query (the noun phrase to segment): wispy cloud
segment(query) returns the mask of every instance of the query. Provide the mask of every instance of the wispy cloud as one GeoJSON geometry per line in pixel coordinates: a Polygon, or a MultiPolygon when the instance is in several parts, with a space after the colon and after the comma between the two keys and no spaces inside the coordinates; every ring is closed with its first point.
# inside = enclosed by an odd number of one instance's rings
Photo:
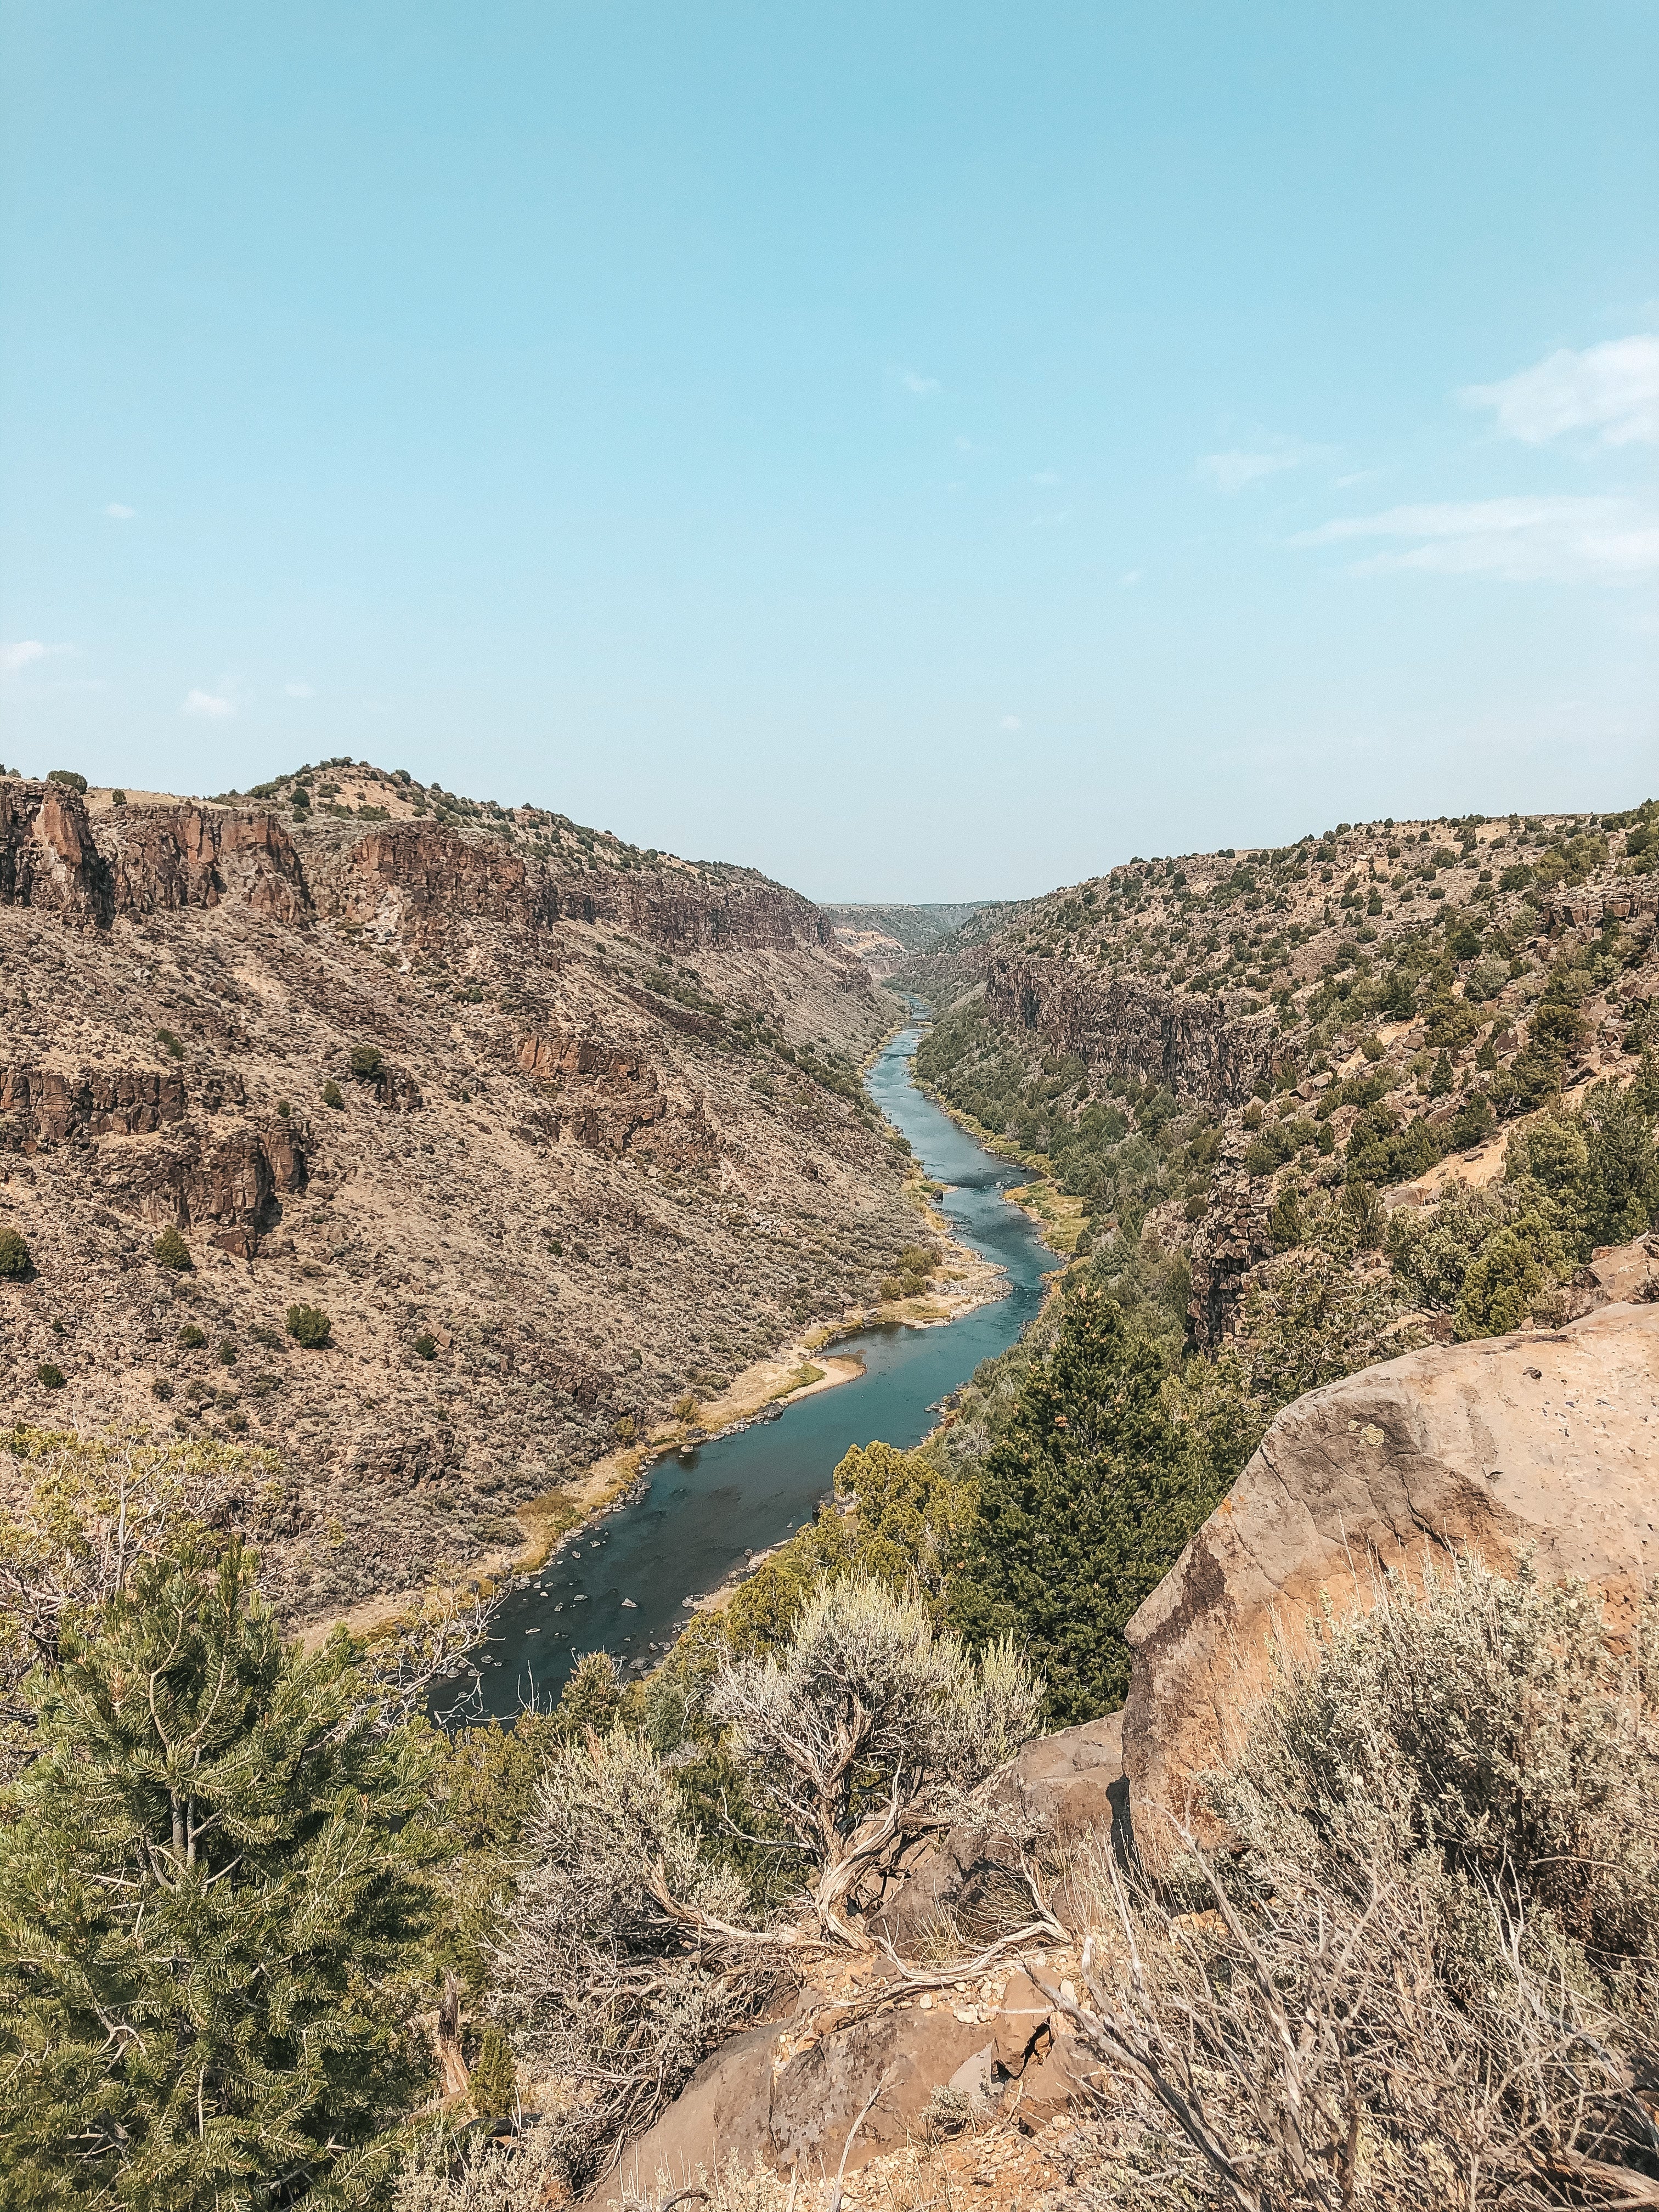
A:
{"type": "Polygon", "coordinates": [[[1048,488],[1058,486],[1062,480],[1059,473],[1051,470],[1045,470],[1034,474],[1030,481],[1036,486],[1048,488]]]}
{"type": "Polygon", "coordinates": [[[1404,505],[1373,515],[1335,520],[1293,538],[1291,544],[1308,547],[1365,540],[1395,541],[1401,548],[1373,553],[1358,565],[1370,572],[1414,570],[1450,574],[1486,575],[1504,580],[1620,582],[1659,568],[1659,515],[1628,498],[1547,496],[1404,505]]]}
{"type": "Polygon", "coordinates": [[[49,649],[44,642],[37,640],[25,640],[8,644],[0,644],[0,667],[9,672],[16,672],[45,657],[49,649]]]}
{"type": "Polygon", "coordinates": [[[1252,448],[1232,450],[1200,456],[1196,465],[1198,476],[1227,495],[1236,495],[1255,483],[1299,466],[1314,457],[1317,450],[1291,438],[1273,437],[1252,448]]]}
{"type": "Polygon", "coordinates": [[[183,712],[194,717],[210,720],[220,720],[232,717],[235,711],[234,702],[227,696],[214,695],[198,688],[190,690],[183,703],[183,712]]]}
{"type": "Polygon", "coordinates": [[[1003,731],[1011,733],[1019,732],[1023,726],[1021,717],[1011,714],[1002,716],[1000,726],[1003,731]]]}
{"type": "Polygon", "coordinates": [[[1560,349],[1531,368],[1496,383],[1467,387],[1458,395],[1466,404],[1494,409],[1500,431],[1522,442],[1536,446],[1575,431],[1594,431],[1605,446],[1659,442],[1659,335],[1635,335],[1580,350],[1560,349]]]}
{"type": "Polygon", "coordinates": [[[1050,529],[1062,527],[1069,522],[1071,509],[1060,509],[1039,513],[1030,517],[1026,526],[1030,529],[1050,529]]]}
{"type": "Polygon", "coordinates": [[[286,696],[297,699],[307,699],[314,696],[313,688],[309,684],[302,682],[292,682],[284,686],[286,696]]]}
{"type": "Polygon", "coordinates": [[[106,506],[103,511],[107,517],[121,521],[134,520],[137,513],[134,507],[118,502],[111,502],[106,506]]]}
{"type": "Polygon", "coordinates": [[[1121,573],[1119,580],[1121,587],[1127,589],[1134,588],[1142,581],[1144,573],[1141,569],[1134,568],[1121,573]]]}
{"type": "Polygon", "coordinates": [[[902,388],[916,397],[927,397],[937,393],[941,388],[939,380],[912,368],[899,368],[893,372],[902,388]]]}

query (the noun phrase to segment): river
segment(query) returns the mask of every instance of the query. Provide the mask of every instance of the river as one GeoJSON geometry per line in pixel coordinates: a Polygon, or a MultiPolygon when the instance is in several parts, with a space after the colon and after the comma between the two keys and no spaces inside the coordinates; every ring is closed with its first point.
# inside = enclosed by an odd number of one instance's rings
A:
{"type": "Polygon", "coordinates": [[[985,1152],[913,1085],[910,1067],[922,1029],[913,1026],[895,1037],[868,1072],[866,1088],[889,1120],[904,1133],[927,1176],[949,1187],[941,1204],[957,1237],[1006,1271],[1007,1295],[947,1323],[924,1329],[892,1326],[867,1329],[835,1344],[836,1354],[862,1358],[863,1376],[787,1407],[780,1417],[655,1464],[646,1496],[582,1528],[500,1608],[490,1641],[477,1653],[477,1692],[456,1717],[510,1717],[532,1698],[544,1705],[557,1697],[579,1654],[605,1648],[633,1675],[653,1665],[691,1615],[686,1601],[708,1593],[743,1565],[746,1554],[771,1547],[813,1516],[846,1450],[876,1439],[913,1447],[935,1425],[937,1402],[1017,1340],[1040,1306],[1044,1279],[1059,1264],[1024,1212],[1004,1195],[1027,1176],[985,1152]]]}

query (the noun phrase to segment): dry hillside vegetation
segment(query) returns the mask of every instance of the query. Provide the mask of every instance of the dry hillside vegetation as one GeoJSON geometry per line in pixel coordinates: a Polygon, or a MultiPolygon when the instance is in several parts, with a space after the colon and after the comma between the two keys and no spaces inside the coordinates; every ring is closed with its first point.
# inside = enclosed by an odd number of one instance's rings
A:
{"type": "Polygon", "coordinates": [[[0,924],[6,1023],[0,1091],[0,1382],[15,1419],[87,1426],[120,1418],[270,1447],[277,1463],[242,1507],[270,1593],[292,1615],[314,1617],[518,1535],[510,1510],[653,1425],[686,1393],[714,1397],[744,1364],[878,1292],[918,1230],[897,1155],[859,1086],[858,1064],[887,1025],[868,979],[809,902],[750,871],[641,851],[539,810],[487,805],[344,761],[212,801],[0,781],[0,924]]]}
{"type": "Polygon", "coordinates": [[[1347,825],[1285,848],[1138,860],[1012,912],[982,915],[896,975],[947,1009],[917,1063],[942,1097],[1089,1204],[1092,1244],[1176,1269],[1163,1295],[1204,1346],[1234,1334],[1253,1292],[1268,1308],[1307,1293],[1328,1299],[1338,1273],[1373,1280],[1376,1310],[1355,1328],[1374,1345],[1410,1309],[1431,1328],[1465,1336],[1571,1310],[1555,1298],[1598,1244],[1620,1243],[1647,1227],[1654,1194],[1632,1190],[1626,1169],[1647,1155],[1613,1103],[1638,1074],[1654,1025],[1659,803],[1618,814],[1347,825]],[[1486,1191],[1440,1224],[1452,1255],[1382,1257],[1391,1214],[1436,1206],[1451,1183],[1486,1191]],[[1573,1185],[1570,1223],[1540,1206],[1573,1185]]]}

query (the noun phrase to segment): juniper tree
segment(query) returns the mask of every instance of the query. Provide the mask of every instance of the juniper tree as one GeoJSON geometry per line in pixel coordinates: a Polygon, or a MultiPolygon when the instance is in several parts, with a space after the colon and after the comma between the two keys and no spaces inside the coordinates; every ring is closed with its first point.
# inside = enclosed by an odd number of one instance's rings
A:
{"type": "Polygon", "coordinates": [[[1014,1633],[1046,1682],[1045,1714],[1054,1725],[1077,1723],[1115,1709],[1126,1696],[1130,1658],[1121,1630],[1236,1476],[1256,1436],[1253,1424],[1218,1413],[1201,1420],[1181,1419],[1167,1401],[1173,1362],[1160,1346],[1131,1334],[1115,1302],[1087,1285],[1075,1296],[1052,1352],[1030,1372],[1012,1428],[981,1462],[981,1518],[963,1543],[953,1600],[953,1620],[974,1644],[1014,1633]]]}
{"type": "Polygon", "coordinates": [[[0,1800],[0,2203],[179,2212],[378,2203],[403,2145],[398,2124],[424,2079],[406,2027],[417,1997],[410,1968],[422,1930],[422,1755],[410,1730],[380,1727],[343,1635],[309,1658],[287,1646],[254,1592],[246,1554],[234,1542],[216,1559],[198,1546],[139,1563],[117,1595],[64,1633],[59,1665],[38,1683],[39,1753],[0,1800]]]}

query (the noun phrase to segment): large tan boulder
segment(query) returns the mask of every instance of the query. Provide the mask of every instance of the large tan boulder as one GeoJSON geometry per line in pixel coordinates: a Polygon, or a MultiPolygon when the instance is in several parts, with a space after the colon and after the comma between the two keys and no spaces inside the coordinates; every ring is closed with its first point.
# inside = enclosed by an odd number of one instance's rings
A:
{"type": "Polygon", "coordinates": [[[1630,1620],[1659,1563],[1659,1306],[1609,1304],[1557,1334],[1524,1334],[1413,1352],[1310,1394],[1281,1412],[1235,1486],[1126,1628],[1135,1657],[1124,1721],[1124,1755],[1138,1847],[1155,1862],[1165,1855],[1170,1833],[1153,1807],[1183,1815],[1194,1805],[1197,1779],[1232,1748],[1249,1705],[1268,1683],[1272,1646],[1300,1647],[1323,1600],[1367,1602],[1384,1567],[1417,1571],[1438,1550],[1473,1551],[1503,1572],[1529,1550],[1548,1579],[1583,1578],[1601,1597],[1614,1629],[1630,1620]]]}

